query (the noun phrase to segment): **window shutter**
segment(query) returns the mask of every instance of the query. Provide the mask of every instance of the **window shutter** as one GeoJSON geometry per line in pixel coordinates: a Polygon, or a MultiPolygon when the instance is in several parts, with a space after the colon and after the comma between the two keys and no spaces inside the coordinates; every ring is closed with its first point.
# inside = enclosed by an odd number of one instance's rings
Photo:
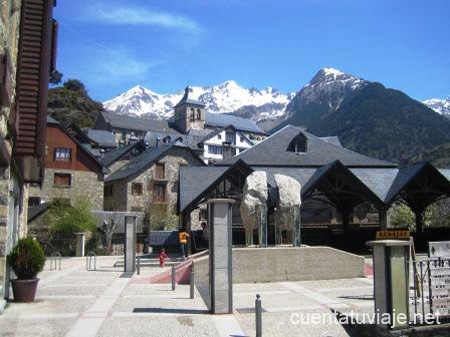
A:
{"type": "Polygon", "coordinates": [[[17,140],[15,151],[17,155],[40,157],[44,155],[46,118],[47,112],[47,95],[50,70],[51,36],[53,22],[52,15],[54,0],[22,0],[19,48],[17,78],[17,117],[19,121],[17,140]]]}

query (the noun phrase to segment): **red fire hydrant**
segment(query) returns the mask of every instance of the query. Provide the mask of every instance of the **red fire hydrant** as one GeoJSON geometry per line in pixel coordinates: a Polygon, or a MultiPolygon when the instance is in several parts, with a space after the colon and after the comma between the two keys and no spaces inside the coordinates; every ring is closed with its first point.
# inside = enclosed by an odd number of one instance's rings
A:
{"type": "Polygon", "coordinates": [[[165,249],[161,249],[159,256],[160,263],[160,267],[162,268],[166,266],[165,265],[167,258],[168,258],[166,252],[165,254],[165,249]]]}

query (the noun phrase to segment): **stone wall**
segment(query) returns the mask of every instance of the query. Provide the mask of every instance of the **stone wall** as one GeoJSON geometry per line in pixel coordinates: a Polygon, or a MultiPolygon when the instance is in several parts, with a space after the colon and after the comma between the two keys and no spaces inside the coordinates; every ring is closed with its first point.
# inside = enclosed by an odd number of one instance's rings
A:
{"type": "MultiPolygon", "coordinates": [[[[5,271],[5,255],[12,246],[17,238],[17,236],[26,234],[26,211],[24,214],[24,195],[26,198],[26,187],[17,179],[12,181],[15,177],[14,171],[10,165],[0,167],[0,313],[4,307],[5,271]],[[19,220],[8,219],[9,209],[15,205],[19,206],[19,220]],[[11,192],[17,193],[15,202],[10,196],[11,192]],[[15,191],[11,190],[15,187],[15,191]]],[[[12,145],[10,140],[6,140],[8,138],[8,132],[7,123],[11,114],[11,108],[14,104],[15,98],[16,76],[19,32],[21,0],[0,0],[0,55],[7,55],[11,65],[9,78],[7,80],[10,84],[11,89],[10,104],[0,104],[0,145],[4,148],[6,153],[11,157],[12,149],[12,145]]]]}
{"type": "MultiPolygon", "coordinates": [[[[149,168],[131,181],[125,182],[124,179],[105,183],[106,191],[109,186],[113,185],[113,196],[105,196],[105,210],[112,211],[128,211],[145,212],[150,210],[155,205],[154,201],[153,190],[155,182],[155,177],[156,163],[149,168]],[[142,184],[142,195],[133,195],[132,185],[136,183],[142,184]]],[[[199,158],[184,148],[175,147],[170,150],[167,155],[160,159],[157,163],[165,164],[166,198],[166,203],[157,204],[166,209],[171,214],[175,216],[177,211],[178,191],[179,167],[185,165],[199,165],[203,164],[199,158]]],[[[198,215],[198,211],[194,211],[193,218],[197,227],[199,227],[198,215]]]]}
{"type": "Polygon", "coordinates": [[[102,177],[95,173],[86,171],[64,170],[49,169],[47,168],[44,175],[44,180],[41,188],[35,187],[30,188],[29,197],[40,197],[42,202],[49,202],[56,198],[68,199],[72,204],[79,198],[88,198],[91,202],[93,210],[103,210],[104,197],[104,185],[102,177]],[[54,173],[71,173],[71,186],[67,188],[58,186],[54,186],[54,173]]]}
{"type": "MultiPolygon", "coordinates": [[[[256,283],[336,279],[355,278],[365,276],[365,263],[363,257],[328,247],[303,247],[299,248],[278,246],[269,248],[233,248],[233,283],[256,283]]],[[[209,276],[209,258],[205,258],[194,260],[195,280],[199,285],[204,286],[209,276]]]]}
{"type": "Polygon", "coordinates": [[[127,211],[128,182],[124,180],[119,180],[112,182],[106,182],[105,184],[104,211],[127,211]],[[106,194],[106,192],[112,185],[112,195],[106,194]]]}

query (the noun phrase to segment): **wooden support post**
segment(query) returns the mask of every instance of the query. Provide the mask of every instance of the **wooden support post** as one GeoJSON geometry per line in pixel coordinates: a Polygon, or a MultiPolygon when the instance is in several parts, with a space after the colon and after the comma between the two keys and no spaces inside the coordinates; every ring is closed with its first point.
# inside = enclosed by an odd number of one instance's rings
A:
{"type": "Polygon", "coordinates": [[[351,209],[346,208],[342,209],[342,221],[344,232],[348,232],[349,228],[350,216],[351,211],[349,210],[351,209]]]}
{"type": "Polygon", "coordinates": [[[381,230],[385,230],[389,227],[390,223],[389,225],[388,209],[386,208],[380,208],[378,209],[379,215],[379,225],[381,230]]]}
{"type": "Polygon", "coordinates": [[[416,233],[420,233],[423,232],[423,212],[421,209],[418,209],[414,210],[416,226],[416,233]]]}

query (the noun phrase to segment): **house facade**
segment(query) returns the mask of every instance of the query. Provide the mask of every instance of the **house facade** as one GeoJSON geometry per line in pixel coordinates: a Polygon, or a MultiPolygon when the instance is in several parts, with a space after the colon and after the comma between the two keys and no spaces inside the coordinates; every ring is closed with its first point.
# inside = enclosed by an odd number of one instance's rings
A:
{"type": "Polygon", "coordinates": [[[6,256],[14,246],[19,238],[27,235],[27,213],[28,183],[41,183],[43,176],[43,163],[45,131],[45,120],[47,112],[47,94],[49,77],[55,66],[57,22],[53,18],[53,8],[55,4],[53,0],[11,0],[1,2],[0,11],[0,174],[0,313],[3,309],[5,304],[4,298],[9,298],[9,269],[6,265],[6,256]]]}
{"type": "Polygon", "coordinates": [[[103,210],[103,201],[104,189],[103,176],[106,171],[104,167],[87,148],[80,143],[52,117],[48,117],[46,132],[47,133],[45,163],[45,172],[43,182],[41,186],[34,186],[30,188],[29,199],[29,205],[34,206],[46,202],[58,200],[69,202],[72,204],[79,198],[88,198],[90,201],[94,210],[103,210]]]}
{"type": "Polygon", "coordinates": [[[219,161],[223,159],[237,155],[254,145],[252,141],[242,132],[237,130],[231,125],[210,134],[202,143],[204,151],[203,156],[206,162],[213,161],[219,161]]]}
{"type": "Polygon", "coordinates": [[[178,199],[178,188],[179,170],[181,166],[205,166],[204,162],[189,148],[181,144],[164,144],[156,148],[149,149],[135,158],[131,159],[129,163],[110,175],[105,180],[105,211],[113,211],[154,212],[159,212],[169,216],[175,216],[177,211],[178,199]]]}

